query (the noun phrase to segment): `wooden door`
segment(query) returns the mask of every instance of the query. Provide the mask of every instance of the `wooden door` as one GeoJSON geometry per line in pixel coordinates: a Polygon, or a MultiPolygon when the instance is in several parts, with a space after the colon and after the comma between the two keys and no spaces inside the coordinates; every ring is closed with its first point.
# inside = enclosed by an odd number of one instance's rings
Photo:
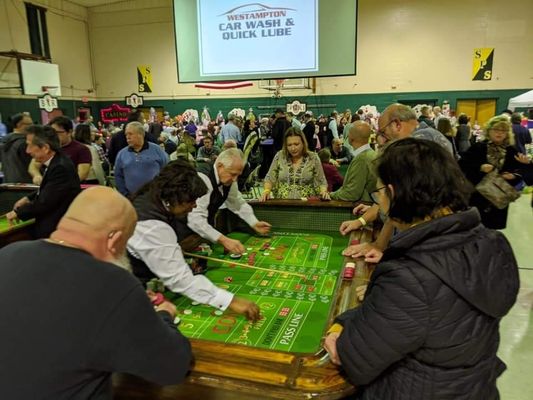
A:
{"type": "Polygon", "coordinates": [[[458,116],[463,113],[467,115],[470,119],[471,123],[473,124],[476,119],[477,115],[476,116],[477,102],[475,99],[468,99],[464,100],[457,100],[456,115],[458,116]]]}
{"type": "Polygon", "coordinates": [[[479,125],[483,127],[487,123],[489,119],[495,116],[496,112],[496,99],[481,99],[477,100],[476,119],[479,125]]]}

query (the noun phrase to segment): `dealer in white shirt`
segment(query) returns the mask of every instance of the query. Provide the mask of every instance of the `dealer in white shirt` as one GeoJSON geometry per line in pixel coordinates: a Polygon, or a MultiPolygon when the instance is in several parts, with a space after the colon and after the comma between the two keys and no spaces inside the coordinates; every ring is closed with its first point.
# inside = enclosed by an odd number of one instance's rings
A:
{"type": "MultiPolygon", "coordinates": [[[[243,198],[238,189],[237,180],[244,170],[243,154],[241,150],[234,148],[230,148],[220,153],[211,169],[206,173],[197,172],[206,185],[208,190],[207,194],[197,199],[195,208],[188,214],[187,227],[192,231],[208,241],[221,244],[229,253],[242,254],[245,250],[243,244],[237,240],[227,237],[213,227],[216,212],[223,205],[242,219],[259,234],[266,234],[270,231],[271,225],[264,221],[259,221],[255,216],[252,208],[243,198]]],[[[185,232],[182,233],[181,237],[185,237],[185,232]]]]}

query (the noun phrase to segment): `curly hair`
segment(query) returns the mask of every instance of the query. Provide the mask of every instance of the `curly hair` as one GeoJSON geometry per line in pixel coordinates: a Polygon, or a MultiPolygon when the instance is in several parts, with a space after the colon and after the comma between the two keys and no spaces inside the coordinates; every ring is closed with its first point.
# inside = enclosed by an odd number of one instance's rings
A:
{"type": "Polygon", "coordinates": [[[455,160],[440,144],[427,140],[411,138],[407,138],[393,142],[386,146],[382,154],[376,161],[376,173],[384,185],[392,185],[394,189],[394,196],[387,190],[391,203],[389,210],[389,217],[397,221],[408,223],[431,216],[440,209],[448,207],[455,212],[465,210],[468,206],[469,198],[474,189],[464,176],[455,160]]]}
{"type": "Polygon", "coordinates": [[[181,160],[176,160],[166,165],[154,179],[145,185],[135,194],[134,198],[149,191],[153,201],[157,203],[164,203],[173,206],[194,201],[207,193],[207,187],[204,182],[198,175],[196,170],[187,161],[181,160]]]}
{"type": "Polygon", "coordinates": [[[489,140],[489,130],[494,129],[507,130],[507,136],[504,141],[504,146],[514,146],[515,142],[514,134],[512,130],[512,126],[508,117],[506,116],[500,115],[491,118],[485,125],[485,137],[489,140]]]}

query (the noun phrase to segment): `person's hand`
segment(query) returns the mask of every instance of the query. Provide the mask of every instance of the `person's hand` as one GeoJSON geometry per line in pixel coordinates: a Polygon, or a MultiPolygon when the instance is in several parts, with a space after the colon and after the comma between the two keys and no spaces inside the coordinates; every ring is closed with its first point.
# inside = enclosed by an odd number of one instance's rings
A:
{"type": "Polygon", "coordinates": [[[365,243],[356,245],[352,245],[346,248],[342,253],[344,256],[348,256],[354,258],[364,257],[366,262],[379,262],[383,254],[381,249],[373,242],[371,243],[365,243]]]}
{"type": "Polygon", "coordinates": [[[234,297],[229,306],[230,310],[236,313],[244,315],[249,321],[255,322],[260,319],[260,310],[258,306],[253,302],[247,299],[240,297],[234,296],[234,297]]]}
{"type": "Polygon", "coordinates": [[[519,154],[515,156],[515,159],[519,162],[524,164],[528,164],[531,162],[526,154],[521,153],[517,153],[519,154]]]}
{"type": "Polygon", "coordinates": [[[261,196],[260,199],[261,202],[266,202],[270,197],[270,192],[269,190],[265,190],[265,192],[264,190],[261,196]]]}
{"type": "Polygon", "coordinates": [[[381,259],[383,255],[383,252],[379,249],[375,247],[371,249],[364,255],[364,258],[365,262],[369,263],[373,263],[378,264],[381,259]]]}
{"type": "Polygon", "coordinates": [[[324,348],[328,353],[330,357],[331,362],[336,365],[340,366],[341,364],[340,358],[339,358],[337,350],[336,342],[340,335],[340,332],[332,332],[327,335],[324,341],[324,348]]]}
{"type": "Polygon", "coordinates": [[[506,180],[512,180],[516,178],[517,177],[513,174],[508,172],[503,172],[505,173],[501,173],[502,178],[504,178],[506,180]]]}
{"type": "Polygon", "coordinates": [[[353,215],[362,215],[372,207],[370,205],[360,204],[359,204],[352,210],[353,215]]]}
{"type": "Polygon", "coordinates": [[[482,164],[480,170],[485,173],[488,173],[494,170],[494,166],[490,164],[482,164]]]}
{"type": "Polygon", "coordinates": [[[42,175],[37,175],[32,178],[32,180],[33,184],[38,185],[40,185],[41,184],[43,179],[42,175]]]}
{"type": "Polygon", "coordinates": [[[258,221],[254,226],[254,230],[258,233],[262,235],[265,235],[269,233],[270,232],[271,224],[268,223],[264,221],[258,221]]]}
{"type": "Polygon", "coordinates": [[[356,287],[356,291],[357,299],[361,302],[363,301],[365,296],[368,285],[364,285],[356,287]]]}
{"type": "Polygon", "coordinates": [[[155,307],[155,311],[164,311],[168,312],[171,316],[173,318],[175,318],[177,312],[176,307],[173,303],[170,302],[165,300],[164,302],[159,305],[155,307]]]}
{"type": "Polygon", "coordinates": [[[30,201],[27,196],[23,197],[16,202],[13,207],[14,210],[18,209],[18,208],[23,206],[26,204],[30,203],[30,201]]]}
{"type": "Polygon", "coordinates": [[[13,226],[14,222],[14,221],[18,221],[18,216],[15,211],[11,211],[6,214],[6,218],[8,222],[9,226],[13,226]]]}
{"type": "Polygon", "coordinates": [[[351,232],[356,230],[362,227],[361,221],[357,220],[349,220],[341,223],[339,230],[340,233],[344,236],[351,232]]]}
{"type": "Polygon", "coordinates": [[[233,239],[230,238],[223,235],[219,240],[219,242],[225,249],[231,253],[236,254],[241,254],[245,252],[245,249],[241,242],[237,240],[233,239]]]}
{"type": "Polygon", "coordinates": [[[325,192],[320,193],[320,198],[323,200],[331,200],[331,198],[328,192],[327,191],[323,191],[325,192]]]}

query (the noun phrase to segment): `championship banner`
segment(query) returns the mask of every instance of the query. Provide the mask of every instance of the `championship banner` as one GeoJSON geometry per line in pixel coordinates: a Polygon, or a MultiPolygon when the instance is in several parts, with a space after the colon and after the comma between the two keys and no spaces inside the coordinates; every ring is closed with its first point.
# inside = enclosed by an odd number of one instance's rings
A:
{"type": "Polygon", "coordinates": [[[151,66],[147,65],[137,65],[138,85],[138,92],[152,93],[152,81],[151,66]]]}
{"type": "Polygon", "coordinates": [[[475,48],[474,50],[473,67],[472,80],[491,80],[492,76],[493,64],[494,52],[494,48],[475,48]]]}

